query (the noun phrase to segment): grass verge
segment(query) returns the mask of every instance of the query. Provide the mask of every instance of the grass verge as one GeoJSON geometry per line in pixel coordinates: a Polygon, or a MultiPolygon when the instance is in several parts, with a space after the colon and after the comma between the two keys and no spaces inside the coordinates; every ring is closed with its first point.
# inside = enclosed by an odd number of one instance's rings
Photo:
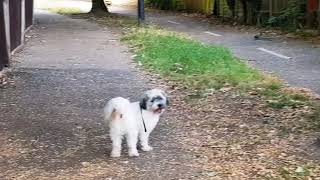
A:
{"type": "Polygon", "coordinates": [[[216,90],[228,86],[246,92],[253,92],[268,99],[268,104],[273,108],[296,107],[308,104],[310,100],[307,96],[302,95],[299,93],[285,92],[282,90],[284,86],[278,79],[264,74],[252,68],[244,62],[235,57],[229,50],[221,46],[207,45],[191,39],[183,35],[157,28],[152,27],[136,28],[136,27],[124,36],[123,40],[129,43],[134,49],[137,56],[137,60],[147,68],[171,79],[171,80],[178,81],[185,86],[199,91],[216,90]]]}
{"type": "Polygon", "coordinates": [[[45,10],[47,10],[54,13],[63,14],[74,14],[83,13],[80,8],[66,8],[60,7],[56,7],[54,8],[49,8],[45,10]]]}
{"type": "MultiPolygon", "coordinates": [[[[137,55],[137,59],[147,67],[159,73],[175,80],[179,80],[189,87],[192,87],[199,90],[212,89],[219,89],[223,86],[230,85],[234,87],[240,87],[245,89],[255,87],[266,79],[256,70],[248,66],[233,56],[229,50],[221,46],[216,46],[206,45],[188,38],[182,35],[155,28],[139,28],[133,30],[123,38],[123,39],[131,44],[135,48],[137,55]]],[[[271,86],[278,86],[277,82],[269,81],[271,86]]]]}

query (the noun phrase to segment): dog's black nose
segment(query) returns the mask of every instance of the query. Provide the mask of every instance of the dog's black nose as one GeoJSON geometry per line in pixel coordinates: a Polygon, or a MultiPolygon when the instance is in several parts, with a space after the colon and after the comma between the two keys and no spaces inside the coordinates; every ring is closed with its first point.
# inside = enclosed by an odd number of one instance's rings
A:
{"type": "Polygon", "coordinates": [[[162,104],[158,104],[159,109],[160,108],[164,108],[164,105],[162,104]]]}

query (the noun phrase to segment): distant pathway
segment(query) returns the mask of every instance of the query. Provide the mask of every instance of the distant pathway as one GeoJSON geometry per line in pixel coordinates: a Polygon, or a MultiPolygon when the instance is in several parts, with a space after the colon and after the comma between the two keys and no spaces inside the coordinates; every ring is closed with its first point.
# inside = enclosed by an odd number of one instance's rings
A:
{"type": "MultiPolygon", "coordinates": [[[[238,57],[246,59],[256,67],[268,72],[275,73],[291,85],[301,87],[309,88],[319,94],[320,94],[320,46],[315,46],[309,43],[301,41],[282,38],[275,38],[270,41],[268,40],[254,40],[254,36],[259,32],[247,31],[240,31],[234,28],[228,26],[214,25],[210,25],[206,19],[193,17],[187,17],[170,12],[163,12],[159,13],[153,12],[149,12],[145,14],[148,21],[162,26],[178,32],[186,33],[194,38],[206,43],[226,46],[232,49],[232,50],[238,57]]],[[[126,15],[135,16],[137,10],[118,7],[110,7],[111,12],[126,15]]]]}

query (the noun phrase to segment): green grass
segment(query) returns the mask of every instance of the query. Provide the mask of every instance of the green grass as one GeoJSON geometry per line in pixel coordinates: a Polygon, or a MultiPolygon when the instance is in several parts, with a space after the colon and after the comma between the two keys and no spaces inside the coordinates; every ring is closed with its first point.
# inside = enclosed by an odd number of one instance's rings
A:
{"type": "Polygon", "coordinates": [[[179,80],[189,87],[202,90],[209,89],[218,89],[226,85],[244,88],[252,88],[264,81],[264,76],[254,69],[250,67],[233,56],[229,50],[221,46],[206,45],[188,38],[181,35],[163,30],[152,28],[141,28],[134,30],[125,36],[124,40],[128,41],[133,46],[137,48],[137,59],[143,63],[147,67],[161,74],[176,80],[179,80]]]}
{"type": "Polygon", "coordinates": [[[310,101],[309,97],[306,96],[302,94],[296,93],[290,93],[281,91],[281,87],[280,89],[273,89],[267,88],[260,92],[259,92],[261,95],[268,99],[267,104],[271,107],[278,109],[289,107],[295,108],[300,107],[305,105],[309,105],[310,101]]]}
{"type": "Polygon", "coordinates": [[[295,169],[290,169],[283,167],[279,169],[280,174],[282,179],[287,180],[293,180],[293,179],[297,180],[312,179],[311,177],[312,167],[300,166],[299,166],[295,169]]]}
{"type": "Polygon", "coordinates": [[[54,8],[49,8],[47,9],[48,11],[60,14],[75,14],[82,13],[81,9],[77,8],[69,8],[58,7],[54,8]]]}
{"type": "Polygon", "coordinates": [[[246,92],[253,91],[267,99],[268,105],[274,108],[299,107],[309,103],[309,98],[303,95],[296,93],[282,92],[283,85],[278,79],[261,73],[237,58],[227,49],[221,46],[206,45],[182,35],[172,32],[152,27],[145,27],[141,28],[133,27],[131,31],[125,34],[123,40],[129,43],[133,48],[137,55],[136,60],[142,63],[145,67],[181,84],[188,88],[203,91],[215,89],[219,89],[225,86],[231,86],[246,92]]]}

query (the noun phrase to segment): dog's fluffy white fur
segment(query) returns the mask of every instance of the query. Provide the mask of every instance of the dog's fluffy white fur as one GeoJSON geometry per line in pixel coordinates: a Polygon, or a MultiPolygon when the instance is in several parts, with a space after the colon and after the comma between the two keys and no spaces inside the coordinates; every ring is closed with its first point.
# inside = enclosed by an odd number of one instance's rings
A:
{"type": "Polygon", "coordinates": [[[108,102],[104,109],[104,117],[107,123],[109,123],[110,132],[110,136],[112,141],[112,146],[111,157],[120,157],[121,153],[121,146],[123,137],[125,136],[127,141],[128,149],[129,156],[139,156],[137,146],[138,138],[140,141],[141,147],[143,151],[149,151],[153,148],[148,144],[149,136],[157,124],[161,115],[169,103],[168,99],[166,95],[162,90],[156,89],[152,89],[144,93],[139,102],[134,102],[132,103],[127,99],[120,97],[114,98],[108,101],[108,102]],[[146,132],[142,121],[144,121],[147,133],[146,132]]]}

